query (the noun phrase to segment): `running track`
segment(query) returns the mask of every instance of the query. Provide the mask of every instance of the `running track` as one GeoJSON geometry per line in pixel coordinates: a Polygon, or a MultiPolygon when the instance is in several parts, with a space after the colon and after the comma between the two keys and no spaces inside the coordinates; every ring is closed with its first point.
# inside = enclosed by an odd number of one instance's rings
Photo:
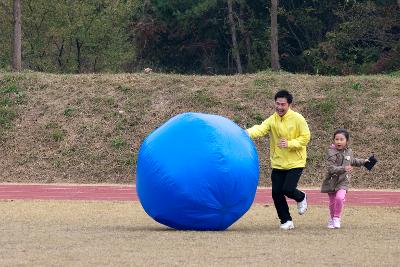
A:
{"type": "MultiPolygon", "coordinates": [[[[135,186],[126,185],[95,185],[37,184],[0,184],[0,200],[15,200],[19,199],[28,200],[98,200],[121,201],[137,201],[138,199],[135,186]]],[[[378,191],[350,190],[346,197],[346,204],[368,206],[400,206],[400,191],[378,191]]],[[[318,189],[305,189],[308,199],[308,203],[314,205],[320,205],[328,202],[327,194],[320,193],[318,189]]],[[[254,202],[260,204],[272,204],[271,192],[271,188],[258,188],[254,202]]],[[[293,204],[293,200],[289,200],[289,203],[293,204]]]]}

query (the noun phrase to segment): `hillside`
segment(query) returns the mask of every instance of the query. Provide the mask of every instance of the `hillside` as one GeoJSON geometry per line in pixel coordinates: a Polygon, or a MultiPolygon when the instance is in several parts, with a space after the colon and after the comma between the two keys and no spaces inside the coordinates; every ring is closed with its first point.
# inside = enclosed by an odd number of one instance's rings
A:
{"type": "MultiPolygon", "coordinates": [[[[0,72],[0,182],[81,183],[133,183],[136,157],[141,142],[154,129],[173,116],[183,112],[199,112],[219,114],[235,121],[244,128],[260,122],[273,112],[273,96],[278,88],[286,88],[294,94],[294,109],[302,113],[309,122],[312,138],[308,151],[309,157],[308,165],[301,181],[301,185],[318,186],[324,174],[324,153],[331,142],[333,130],[337,127],[347,127],[351,132],[351,145],[357,157],[366,157],[373,151],[380,161],[372,173],[357,168],[353,176],[353,187],[400,188],[399,162],[400,152],[400,78],[385,76],[356,76],[336,77],[301,75],[264,72],[251,75],[223,76],[192,76],[157,74],[106,74],[60,75],[29,72],[18,74],[0,72]],[[128,148],[133,142],[133,154],[128,148]]],[[[267,140],[257,140],[261,169],[260,186],[270,185],[269,175],[270,171],[266,155],[267,140]]]]}

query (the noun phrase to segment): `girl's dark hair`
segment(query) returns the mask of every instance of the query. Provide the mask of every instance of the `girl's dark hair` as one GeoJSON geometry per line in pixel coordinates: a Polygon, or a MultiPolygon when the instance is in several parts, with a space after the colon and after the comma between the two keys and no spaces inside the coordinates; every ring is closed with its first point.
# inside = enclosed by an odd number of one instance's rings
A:
{"type": "Polygon", "coordinates": [[[290,104],[291,104],[293,100],[293,96],[286,90],[282,90],[278,91],[275,95],[275,100],[276,102],[277,98],[286,98],[289,105],[290,104]]]}
{"type": "Polygon", "coordinates": [[[346,129],[340,128],[338,129],[334,132],[333,139],[335,139],[335,136],[338,134],[343,134],[348,142],[350,137],[350,136],[349,132],[346,129]]]}

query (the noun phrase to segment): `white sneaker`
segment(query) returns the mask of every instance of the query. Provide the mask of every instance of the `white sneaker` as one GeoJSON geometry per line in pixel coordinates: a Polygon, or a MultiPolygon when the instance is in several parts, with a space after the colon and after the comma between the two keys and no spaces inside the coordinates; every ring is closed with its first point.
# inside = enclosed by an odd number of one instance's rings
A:
{"type": "Polygon", "coordinates": [[[336,217],[334,217],[332,221],[334,228],[341,228],[341,219],[336,217]]]}
{"type": "Polygon", "coordinates": [[[285,223],[280,225],[280,229],[285,230],[287,230],[294,229],[294,225],[292,221],[288,221],[285,223]]]}
{"type": "Polygon", "coordinates": [[[304,201],[298,202],[297,201],[297,206],[298,212],[301,216],[302,215],[307,211],[308,204],[307,203],[307,195],[303,192],[305,195],[304,199],[302,200],[304,201]]]}
{"type": "Polygon", "coordinates": [[[335,228],[333,223],[333,219],[331,218],[329,218],[327,228],[332,229],[334,229],[335,228]]]}

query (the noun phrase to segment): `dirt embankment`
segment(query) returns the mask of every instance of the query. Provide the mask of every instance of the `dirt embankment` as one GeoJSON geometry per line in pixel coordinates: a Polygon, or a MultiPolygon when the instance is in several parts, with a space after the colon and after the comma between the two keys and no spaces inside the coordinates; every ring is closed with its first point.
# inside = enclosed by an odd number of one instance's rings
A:
{"type": "MultiPolygon", "coordinates": [[[[301,181],[302,185],[319,186],[325,172],[324,163],[325,150],[330,145],[334,128],[345,127],[351,131],[351,145],[357,157],[365,158],[373,151],[380,162],[372,173],[359,168],[353,173],[353,187],[400,188],[399,162],[400,152],[400,78],[385,76],[362,76],[330,77],[271,73],[265,72],[252,75],[224,76],[192,76],[157,74],[115,74],[61,75],[34,73],[24,73],[20,74],[0,73],[0,159],[0,182],[91,183],[130,183],[134,181],[136,156],[141,142],[154,129],[173,116],[183,112],[201,112],[218,114],[233,120],[243,127],[248,127],[261,122],[273,112],[273,96],[278,88],[286,88],[294,94],[295,101],[293,109],[303,114],[310,126],[312,137],[308,150],[308,165],[301,181]],[[130,154],[129,147],[132,141],[134,153],[130,154]]],[[[260,159],[260,186],[270,185],[266,146],[268,140],[256,140],[260,159]]]]}

